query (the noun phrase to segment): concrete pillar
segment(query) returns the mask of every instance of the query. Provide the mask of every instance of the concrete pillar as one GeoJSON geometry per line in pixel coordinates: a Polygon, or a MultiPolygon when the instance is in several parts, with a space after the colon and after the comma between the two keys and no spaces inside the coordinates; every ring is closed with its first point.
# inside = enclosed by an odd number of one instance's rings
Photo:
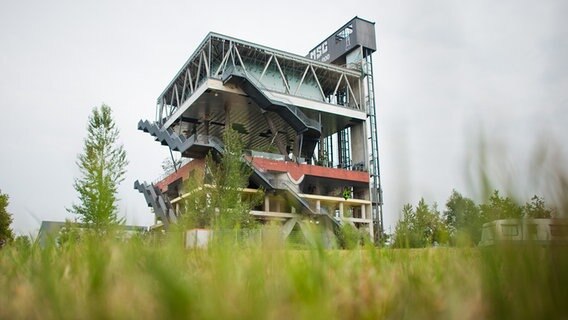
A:
{"type": "Polygon", "coordinates": [[[364,121],[363,123],[357,124],[351,127],[351,159],[353,165],[361,163],[365,163],[365,168],[368,169],[368,161],[367,138],[366,127],[364,121]]]}
{"type": "Polygon", "coordinates": [[[364,205],[361,205],[361,217],[364,219],[366,219],[366,205],[362,204],[364,205]]]}
{"type": "Polygon", "coordinates": [[[226,129],[230,128],[231,124],[231,108],[230,110],[228,101],[224,103],[225,117],[225,129],[226,129]]]}
{"type": "Polygon", "coordinates": [[[267,195],[265,195],[264,204],[264,211],[266,212],[270,212],[270,203],[269,196],[267,195]]]}
{"type": "Polygon", "coordinates": [[[276,202],[276,212],[282,212],[281,209],[280,202],[281,201],[277,199],[276,202]]]}
{"type": "Polygon", "coordinates": [[[205,120],[204,122],[205,134],[206,135],[205,139],[205,143],[209,143],[209,137],[210,131],[209,133],[210,122],[209,120],[205,120]]]}
{"type": "Polygon", "coordinates": [[[342,202],[339,203],[340,218],[343,219],[344,217],[344,203],[342,202]]]}
{"type": "Polygon", "coordinates": [[[316,200],[316,212],[319,213],[321,212],[321,202],[320,200],[316,200]]]}
{"type": "Polygon", "coordinates": [[[369,222],[369,226],[370,238],[373,242],[374,240],[374,229],[372,221],[370,224],[369,222]]]}

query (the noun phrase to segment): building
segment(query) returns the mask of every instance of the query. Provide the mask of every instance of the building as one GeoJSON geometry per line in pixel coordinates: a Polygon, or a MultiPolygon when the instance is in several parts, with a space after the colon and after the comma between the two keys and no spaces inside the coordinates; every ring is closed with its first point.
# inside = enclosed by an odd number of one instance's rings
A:
{"type": "Polygon", "coordinates": [[[503,244],[511,244],[515,245],[532,244],[543,246],[558,245],[568,245],[568,220],[559,218],[545,219],[535,219],[526,218],[522,219],[502,219],[496,220],[483,224],[482,229],[482,237],[479,246],[484,247],[488,247],[503,244]]]}
{"type": "Polygon", "coordinates": [[[349,223],[367,232],[376,239],[382,234],[382,191],[380,181],[379,159],[372,59],[376,46],[374,23],[355,17],[311,50],[305,57],[215,33],[209,33],[159,96],[157,100],[155,121],[141,120],[137,128],[150,134],[163,145],[181,154],[184,159],[181,166],[155,184],[135,182],[135,188],[144,194],[146,201],[165,228],[176,221],[179,214],[179,202],[184,197],[182,185],[192,170],[204,166],[204,157],[210,152],[223,154],[222,134],[229,126],[240,133],[247,150],[245,158],[253,173],[246,193],[262,188],[267,191],[263,205],[250,213],[263,221],[275,220],[282,221],[284,237],[288,235],[298,224],[301,228],[307,217],[325,226],[330,235],[340,224],[349,223]]]}

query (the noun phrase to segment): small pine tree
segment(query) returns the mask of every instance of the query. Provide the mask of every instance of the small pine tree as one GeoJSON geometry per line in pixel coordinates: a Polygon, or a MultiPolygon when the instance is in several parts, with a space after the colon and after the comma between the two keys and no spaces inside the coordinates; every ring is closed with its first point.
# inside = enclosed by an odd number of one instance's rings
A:
{"type": "Polygon", "coordinates": [[[116,196],[118,184],[123,181],[127,164],[126,153],[122,145],[117,145],[119,131],[112,118],[112,112],[110,107],[104,104],[99,108],[94,107],[88,121],[88,134],[84,146],[83,153],[79,155],[77,161],[82,177],[75,180],[74,187],[79,195],[80,204],[73,204],[69,212],[79,215],[82,222],[97,229],[122,222],[117,216],[116,196]]]}
{"type": "Polygon", "coordinates": [[[211,154],[207,156],[205,172],[196,172],[187,185],[191,196],[187,197],[184,204],[188,226],[203,228],[214,228],[223,230],[238,229],[251,229],[256,227],[257,223],[254,217],[250,215],[250,210],[262,200],[263,196],[262,192],[246,197],[241,190],[247,187],[251,170],[241,159],[243,152],[243,143],[237,131],[229,128],[224,133],[223,137],[225,148],[223,155],[219,162],[215,162],[211,154]]]}
{"type": "Polygon", "coordinates": [[[411,204],[407,204],[403,207],[400,218],[396,226],[393,236],[393,247],[414,248],[431,246],[433,245],[446,244],[448,240],[447,229],[441,218],[440,213],[437,208],[437,204],[429,206],[422,197],[415,209],[411,204]]]}
{"type": "Polygon", "coordinates": [[[419,237],[414,233],[416,218],[415,212],[411,204],[405,204],[402,209],[401,215],[399,220],[395,228],[395,231],[393,235],[393,246],[400,248],[419,247],[419,237]]]}
{"type": "Polygon", "coordinates": [[[0,249],[6,244],[10,243],[14,239],[14,235],[12,230],[10,226],[13,220],[11,214],[7,210],[9,203],[9,197],[7,194],[3,194],[0,189],[0,249]]]}

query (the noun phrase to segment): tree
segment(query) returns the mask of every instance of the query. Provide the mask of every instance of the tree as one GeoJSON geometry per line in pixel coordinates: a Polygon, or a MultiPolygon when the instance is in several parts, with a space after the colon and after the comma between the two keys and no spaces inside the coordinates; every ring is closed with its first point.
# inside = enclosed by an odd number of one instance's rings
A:
{"type": "Polygon", "coordinates": [[[546,208],[545,204],[544,199],[534,195],[531,199],[531,201],[526,203],[523,207],[523,212],[525,217],[530,218],[551,218],[552,214],[552,209],[546,208]]]}
{"type": "Polygon", "coordinates": [[[77,243],[81,238],[81,229],[77,227],[75,223],[67,219],[66,219],[65,223],[59,231],[56,237],[56,242],[59,247],[71,245],[77,243]]]}
{"type": "Polygon", "coordinates": [[[255,228],[257,222],[250,214],[250,210],[262,200],[263,193],[247,196],[241,191],[248,186],[249,178],[252,172],[250,168],[242,161],[242,157],[244,145],[239,133],[228,127],[223,134],[224,150],[222,157],[216,162],[211,154],[207,155],[205,172],[201,174],[196,173],[189,180],[191,197],[187,197],[184,204],[186,209],[188,224],[193,227],[212,227],[225,230],[238,228],[243,229],[255,228]]]}
{"type": "Polygon", "coordinates": [[[443,244],[447,242],[447,233],[446,228],[441,218],[436,203],[431,208],[422,197],[415,209],[409,203],[403,207],[401,217],[395,228],[393,247],[406,247],[413,248],[430,246],[438,244],[443,244]]]}
{"type": "Polygon", "coordinates": [[[437,208],[437,204],[435,202],[430,208],[422,197],[416,208],[416,220],[415,227],[420,239],[422,246],[427,246],[445,243],[447,242],[447,233],[446,228],[441,218],[440,213],[437,208]]]}
{"type": "Polygon", "coordinates": [[[180,167],[182,162],[181,158],[177,159],[172,159],[172,157],[167,157],[163,159],[161,166],[164,172],[164,174],[169,174],[173,172],[180,167]]]}
{"type": "Polygon", "coordinates": [[[126,153],[122,145],[116,144],[120,133],[112,118],[112,112],[110,107],[104,104],[99,108],[94,107],[88,121],[88,134],[84,144],[83,153],[79,155],[77,161],[82,177],[75,180],[74,187],[79,195],[80,204],[73,204],[69,212],[79,215],[82,222],[97,229],[121,222],[117,215],[116,194],[119,183],[123,181],[127,164],[126,153]]]}
{"type": "Polygon", "coordinates": [[[509,197],[501,197],[496,189],[489,199],[488,203],[482,204],[480,207],[480,211],[483,221],[487,222],[499,219],[518,219],[522,217],[523,211],[521,207],[517,204],[509,197]]]}
{"type": "Polygon", "coordinates": [[[20,249],[25,250],[29,249],[32,245],[32,241],[30,236],[22,235],[20,235],[16,237],[13,243],[14,246],[20,249]]]}
{"type": "Polygon", "coordinates": [[[401,216],[395,228],[395,232],[393,236],[393,246],[398,248],[419,247],[419,240],[418,236],[414,233],[415,213],[412,205],[408,203],[404,205],[402,209],[401,216]]]}
{"type": "Polygon", "coordinates": [[[9,197],[7,194],[3,194],[0,189],[0,248],[14,240],[14,235],[12,230],[10,226],[13,220],[11,214],[7,210],[9,203],[9,197]]]}
{"type": "Polygon", "coordinates": [[[451,195],[446,202],[446,209],[444,212],[444,221],[448,229],[451,243],[455,243],[459,240],[461,243],[465,242],[471,244],[475,244],[479,242],[481,238],[481,230],[483,223],[479,208],[473,200],[463,196],[454,189],[451,195]]]}

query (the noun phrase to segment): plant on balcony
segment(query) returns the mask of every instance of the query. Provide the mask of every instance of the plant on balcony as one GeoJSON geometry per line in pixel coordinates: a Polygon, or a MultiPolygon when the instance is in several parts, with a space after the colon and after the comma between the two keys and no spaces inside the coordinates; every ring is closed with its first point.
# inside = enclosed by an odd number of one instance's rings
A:
{"type": "Polygon", "coordinates": [[[343,198],[346,200],[350,198],[351,198],[351,193],[352,195],[351,189],[348,187],[344,187],[342,194],[343,198]]]}

